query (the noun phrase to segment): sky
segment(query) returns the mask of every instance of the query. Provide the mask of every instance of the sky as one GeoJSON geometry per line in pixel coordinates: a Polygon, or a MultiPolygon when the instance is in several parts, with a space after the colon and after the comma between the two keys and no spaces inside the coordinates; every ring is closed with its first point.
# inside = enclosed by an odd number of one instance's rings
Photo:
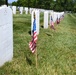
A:
{"type": "Polygon", "coordinates": [[[13,2],[18,0],[8,0],[8,3],[12,3],[13,2]]]}

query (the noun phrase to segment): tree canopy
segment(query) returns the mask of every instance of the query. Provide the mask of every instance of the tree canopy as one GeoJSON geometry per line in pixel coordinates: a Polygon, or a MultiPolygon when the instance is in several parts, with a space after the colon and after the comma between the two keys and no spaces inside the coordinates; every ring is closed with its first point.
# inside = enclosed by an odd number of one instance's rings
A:
{"type": "MultiPolygon", "coordinates": [[[[13,3],[12,1],[12,5],[19,6],[28,7],[35,8],[39,8],[51,10],[60,11],[71,11],[76,12],[76,0],[17,0],[17,2],[14,1],[13,3]]],[[[5,2],[5,0],[0,0],[0,5],[4,4],[5,2]]]]}
{"type": "Polygon", "coordinates": [[[0,0],[0,6],[5,4],[6,1],[4,0],[0,0]]]}

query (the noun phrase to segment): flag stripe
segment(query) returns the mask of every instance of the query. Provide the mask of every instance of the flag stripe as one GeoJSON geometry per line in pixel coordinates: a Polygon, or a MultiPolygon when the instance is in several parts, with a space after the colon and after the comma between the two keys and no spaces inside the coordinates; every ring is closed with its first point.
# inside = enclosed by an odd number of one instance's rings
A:
{"type": "Polygon", "coordinates": [[[33,26],[33,33],[32,40],[29,44],[29,47],[33,54],[35,52],[37,39],[39,38],[37,38],[36,25],[36,19],[34,19],[33,26]]]}

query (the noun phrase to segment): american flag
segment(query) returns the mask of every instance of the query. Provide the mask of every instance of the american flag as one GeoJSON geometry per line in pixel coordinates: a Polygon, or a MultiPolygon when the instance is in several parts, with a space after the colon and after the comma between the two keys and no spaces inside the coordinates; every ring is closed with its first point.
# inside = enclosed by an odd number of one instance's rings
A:
{"type": "Polygon", "coordinates": [[[51,28],[55,30],[54,25],[53,19],[51,15],[51,28]]]}
{"type": "Polygon", "coordinates": [[[32,29],[33,35],[32,36],[32,40],[29,44],[29,47],[33,54],[35,52],[37,40],[37,36],[36,25],[36,19],[34,19],[33,26],[33,31],[32,29]]]}
{"type": "Polygon", "coordinates": [[[57,20],[56,21],[58,25],[60,22],[60,17],[59,20],[57,15],[57,20]]]}
{"type": "Polygon", "coordinates": [[[52,16],[51,17],[51,26],[54,26],[54,24],[52,16]]]}

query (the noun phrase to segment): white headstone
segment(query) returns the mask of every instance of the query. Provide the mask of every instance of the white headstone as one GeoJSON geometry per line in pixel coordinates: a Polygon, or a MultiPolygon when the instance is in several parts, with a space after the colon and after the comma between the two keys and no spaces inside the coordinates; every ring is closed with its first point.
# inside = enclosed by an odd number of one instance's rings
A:
{"type": "Polygon", "coordinates": [[[59,12],[58,15],[58,20],[60,18],[61,14],[59,12]]]}
{"type": "Polygon", "coordinates": [[[48,12],[46,10],[44,13],[44,29],[47,29],[48,27],[48,12]]]}
{"type": "Polygon", "coordinates": [[[53,18],[54,24],[56,22],[58,14],[57,16],[57,14],[59,13],[55,12],[54,11],[53,18]]]}
{"type": "Polygon", "coordinates": [[[7,7],[7,5],[3,5],[0,7],[7,7]]]}
{"type": "Polygon", "coordinates": [[[26,14],[28,14],[28,8],[26,6],[25,9],[26,14]]]}
{"type": "Polygon", "coordinates": [[[13,19],[12,10],[8,7],[0,7],[0,66],[2,66],[5,62],[10,61],[12,60],[13,56],[13,19]]]}
{"type": "Polygon", "coordinates": [[[37,34],[39,34],[39,30],[40,20],[39,16],[40,16],[39,10],[37,10],[36,13],[36,17],[37,29],[37,34]]]}
{"type": "Polygon", "coordinates": [[[16,6],[12,6],[13,14],[16,14],[16,6]]]}
{"type": "Polygon", "coordinates": [[[32,12],[32,8],[29,9],[30,15],[32,12]]]}
{"type": "Polygon", "coordinates": [[[34,16],[34,12],[35,12],[36,20],[36,30],[38,35],[39,33],[39,24],[40,26],[39,21],[39,17],[40,15],[39,10],[35,11],[32,11],[31,18],[31,23],[32,21],[31,25],[32,23],[31,28],[31,35],[32,33],[33,28],[34,16]]]}
{"type": "Polygon", "coordinates": [[[24,13],[23,12],[23,7],[20,7],[20,14],[24,13]]]}

